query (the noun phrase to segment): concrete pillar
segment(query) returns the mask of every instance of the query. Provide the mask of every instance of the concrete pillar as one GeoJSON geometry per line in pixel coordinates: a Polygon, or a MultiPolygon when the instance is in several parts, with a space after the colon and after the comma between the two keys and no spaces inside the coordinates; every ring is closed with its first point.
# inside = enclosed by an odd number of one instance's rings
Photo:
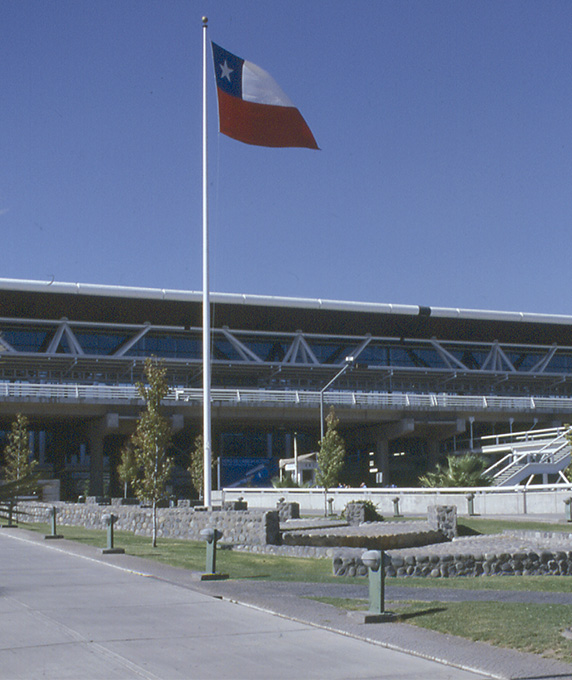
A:
{"type": "Polygon", "coordinates": [[[45,463],[46,445],[46,433],[44,429],[39,432],[38,441],[39,446],[38,449],[38,457],[39,463],[42,467],[45,463]]]}
{"type": "Polygon", "coordinates": [[[88,429],[89,443],[90,467],[90,475],[89,494],[96,496],[103,496],[103,450],[104,428],[101,420],[97,420],[90,424],[88,429]]]}
{"type": "Polygon", "coordinates": [[[104,440],[106,435],[117,431],[119,427],[119,416],[115,413],[108,413],[102,418],[93,421],[89,424],[88,428],[90,463],[90,495],[103,496],[104,488],[103,461],[104,447],[104,440]]]}
{"type": "Polygon", "coordinates": [[[429,469],[433,469],[437,465],[439,458],[439,441],[432,439],[427,441],[427,465],[429,469]]]}
{"type": "Polygon", "coordinates": [[[376,442],[376,461],[378,469],[382,474],[382,483],[384,487],[390,484],[389,463],[389,443],[387,439],[381,437],[377,437],[376,442]]]}

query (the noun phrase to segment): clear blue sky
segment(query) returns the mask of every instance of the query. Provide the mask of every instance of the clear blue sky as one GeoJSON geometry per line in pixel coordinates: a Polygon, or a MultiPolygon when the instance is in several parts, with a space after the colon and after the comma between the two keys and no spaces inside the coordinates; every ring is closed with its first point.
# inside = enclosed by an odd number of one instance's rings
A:
{"type": "Polygon", "coordinates": [[[211,253],[212,291],[442,306],[572,314],[572,268],[569,244],[572,222],[572,3],[568,0],[288,0],[152,0],[0,0],[0,218],[2,277],[201,290],[201,15],[209,16],[209,39],[268,70],[302,112],[322,150],[254,148],[219,135],[212,62],[209,66],[211,253]]]}

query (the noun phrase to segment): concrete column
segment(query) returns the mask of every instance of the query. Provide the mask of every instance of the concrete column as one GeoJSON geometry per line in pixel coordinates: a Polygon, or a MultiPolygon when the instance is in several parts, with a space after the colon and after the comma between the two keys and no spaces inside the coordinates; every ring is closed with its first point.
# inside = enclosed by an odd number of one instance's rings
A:
{"type": "Polygon", "coordinates": [[[382,474],[382,484],[386,486],[390,484],[389,465],[389,443],[387,439],[380,437],[376,437],[376,461],[378,469],[382,474]]]}
{"type": "Polygon", "coordinates": [[[119,416],[115,413],[108,413],[102,418],[93,421],[89,424],[88,429],[90,461],[90,495],[101,496],[104,490],[103,466],[104,440],[106,435],[113,432],[117,432],[119,425],[119,416]]]}
{"type": "Polygon", "coordinates": [[[427,441],[427,465],[429,469],[433,469],[437,465],[439,458],[439,441],[432,439],[427,441]]]}
{"type": "Polygon", "coordinates": [[[46,443],[46,434],[45,430],[41,430],[38,437],[39,443],[38,455],[39,463],[42,467],[45,463],[46,443]]]}
{"type": "Polygon", "coordinates": [[[89,495],[103,496],[103,447],[104,433],[105,429],[101,420],[92,422],[88,429],[90,464],[90,478],[89,495]]]}

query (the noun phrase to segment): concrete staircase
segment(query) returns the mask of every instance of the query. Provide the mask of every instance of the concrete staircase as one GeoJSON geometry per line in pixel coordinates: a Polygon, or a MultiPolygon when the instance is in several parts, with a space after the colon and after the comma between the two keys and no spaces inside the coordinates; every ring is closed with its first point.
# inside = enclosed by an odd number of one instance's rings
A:
{"type": "Polygon", "coordinates": [[[485,440],[494,440],[491,444],[484,441],[481,450],[483,455],[488,456],[504,454],[500,459],[486,470],[484,474],[491,478],[493,486],[517,486],[527,479],[527,485],[531,484],[535,476],[541,476],[543,483],[548,483],[548,476],[557,476],[559,482],[567,481],[563,473],[570,463],[572,458],[570,445],[566,437],[566,428],[552,428],[544,430],[483,438],[485,440]]]}

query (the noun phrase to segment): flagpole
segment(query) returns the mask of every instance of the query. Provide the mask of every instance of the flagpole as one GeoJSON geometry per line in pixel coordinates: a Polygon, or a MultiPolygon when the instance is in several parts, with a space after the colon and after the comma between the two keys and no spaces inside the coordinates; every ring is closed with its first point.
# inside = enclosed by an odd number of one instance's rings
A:
{"type": "Polygon", "coordinates": [[[209,285],[209,249],[208,226],[208,167],[207,144],[207,27],[208,21],[207,17],[202,17],[203,43],[203,147],[202,156],[203,178],[202,204],[203,220],[203,433],[204,455],[204,488],[203,503],[207,508],[212,509],[211,491],[212,485],[211,477],[212,473],[211,430],[211,372],[210,349],[210,308],[209,285]]]}

